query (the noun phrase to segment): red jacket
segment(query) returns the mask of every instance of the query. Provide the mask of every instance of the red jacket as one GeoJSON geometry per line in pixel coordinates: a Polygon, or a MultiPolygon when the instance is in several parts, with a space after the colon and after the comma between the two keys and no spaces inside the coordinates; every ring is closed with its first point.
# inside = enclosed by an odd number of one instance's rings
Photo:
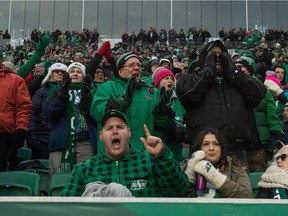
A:
{"type": "Polygon", "coordinates": [[[23,129],[28,131],[32,107],[32,102],[25,82],[23,78],[22,78],[3,65],[0,69],[0,134],[12,134],[18,129],[23,129]]]}

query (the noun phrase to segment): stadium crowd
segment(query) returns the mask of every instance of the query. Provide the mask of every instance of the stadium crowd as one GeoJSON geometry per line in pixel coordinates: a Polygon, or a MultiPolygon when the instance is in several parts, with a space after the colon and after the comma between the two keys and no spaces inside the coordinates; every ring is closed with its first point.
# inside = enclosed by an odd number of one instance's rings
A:
{"type": "MultiPolygon", "coordinates": [[[[62,196],[107,196],[112,193],[116,196],[184,196],[229,197],[252,198],[252,191],[249,179],[249,172],[265,172],[270,161],[284,176],[288,158],[285,147],[288,137],[287,127],[288,121],[288,33],[281,29],[274,30],[269,26],[264,33],[257,30],[239,28],[226,31],[221,28],[217,39],[213,38],[207,29],[189,28],[187,32],[182,29],[177,33],[174,29],[157,31],[152,26],[147,32],[141,28],[138,34],[124,32],[120,41],[112,46],[109,41],[102,41],[98,30],[83,29],[82,32],[56,29],[54,32],[33,30],[30,39],[24,41],[24,45],[13,47],[9,44],[2,47],[0,58],[0,99],[0,172],[17,170],[19,162],[17,155],[18,149],[24,147],[32,149],[32,159],[49,159],[50,174],[62,172],[71,172],[71,176],[63,192],[62,196]],[[205,190],[199,186],[199,177],[205,178],[205,190]]],[[[281,194],[273,197],[284,198],[288,192],[287,182],[281,182],[276,186],[262,177],[262,187],[270,188],[273,193],[281,187],[281,194]]],[[[10,39],[8,31],[0,31],[0,38],[10,39]]],[[[274,198],[269,194],[261,194],[262,198],[274,198]]]]}

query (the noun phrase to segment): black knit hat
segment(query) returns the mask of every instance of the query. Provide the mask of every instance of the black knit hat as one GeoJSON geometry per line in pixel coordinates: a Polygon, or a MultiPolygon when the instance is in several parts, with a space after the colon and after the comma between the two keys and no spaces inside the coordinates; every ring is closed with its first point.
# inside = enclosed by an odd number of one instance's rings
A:
{"type": "Polygon", "coordinates": [[[211,49],[213,47],[218,47],[224,52],[228,53],[228,50],[227,49],[221,40],[218,39],[214,41],[211,41],[205,45],[205,46],[200,52],[199,56],[199,60],[198,60],[200,68],[202,69],[204,67],[205,63],[205,59],[208,53],[211,49]]]}

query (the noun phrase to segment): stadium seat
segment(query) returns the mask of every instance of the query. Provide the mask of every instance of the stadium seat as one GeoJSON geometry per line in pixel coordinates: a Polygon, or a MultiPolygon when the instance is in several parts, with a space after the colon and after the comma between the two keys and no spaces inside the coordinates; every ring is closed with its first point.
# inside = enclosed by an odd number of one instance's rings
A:
{"type": "Polygon", "coordinates": [[[18,167],[18,171],[20,169],[26,171],[37,173],[40,175],[39,194],[41,196],[47,196],[48,194],[49,189],[51,180],[50,176],[49,165],[49,160],[47,159],[36,159],[34,160],[25,160],[19,163],[18,167]]]}
{"type": "Polygon", "coordinates": [[[22,171],[9,171],[5,172],[0,172],[0,196],[38,196],[39,194],[39,184],[40,178],[39,174],[30,172],[22,171]]]}
{"type": "Polygon", "coordinates": [[[30,160],[32,156],[32,151],[31,149],[26,147],[23,147],[18,149],[18,153],[17,157],[19,161],[20,162],[26,160],[30,160]]]}
{"type": "Polygon", "coordinates": [[[261,177],[264,172],[253,172],[249,173],[249,176],[252,189],[253,197],[255,198],[257,194],[259,189],[258,184],[261,179],[261,177]]]}
{"type": "Polygon", "coordinates": [[[70,171],[69,173],[56,173],[51,176],[51,182],[48,196],[60,196],[61,193],[70,175],[70,171]]]}

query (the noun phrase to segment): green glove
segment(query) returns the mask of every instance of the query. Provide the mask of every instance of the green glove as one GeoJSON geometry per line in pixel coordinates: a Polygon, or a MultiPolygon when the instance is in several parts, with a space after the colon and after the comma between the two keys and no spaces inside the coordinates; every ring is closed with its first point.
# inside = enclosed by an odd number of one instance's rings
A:
{"type": "Polygon", "coordinates": [[[133,95],[136,89],[137,83],[136,77],[134,74],[128,81],[125,88],[124,94],[118,99],[117,98],[118,104],[119,102],[121,106],[126,107],[130,106],[133,100],[133,95]]]}
{"type": "Polygon", "coordinates": [[[37,51],[43,54],[44,54],[46,47],[49,45],[50,41],[49,37],[45,35],[45,37],[44,35],[41,39],[40,37],[40,43],[37,45],[36,50],[37,51]]]}
{"type": "Polygon", "coordinates": [[[47,77],[46,76],[48,72],[49,66],[50,68],[53,63],[49,61],[45,61],[44,64],[45,70],[42,74],[43,77],[47,77]]]}

